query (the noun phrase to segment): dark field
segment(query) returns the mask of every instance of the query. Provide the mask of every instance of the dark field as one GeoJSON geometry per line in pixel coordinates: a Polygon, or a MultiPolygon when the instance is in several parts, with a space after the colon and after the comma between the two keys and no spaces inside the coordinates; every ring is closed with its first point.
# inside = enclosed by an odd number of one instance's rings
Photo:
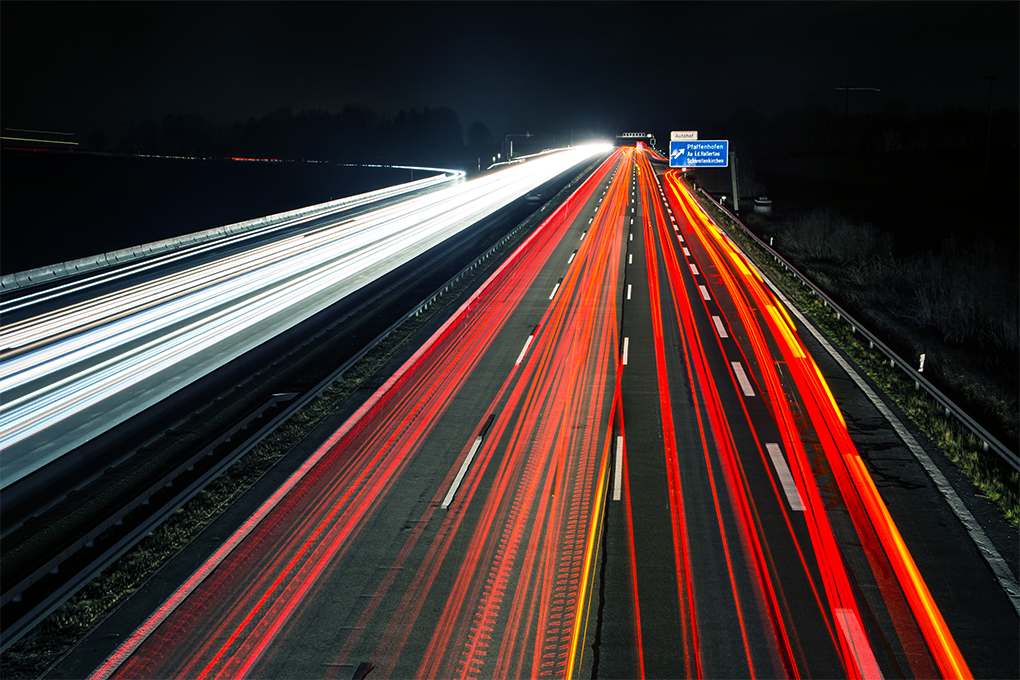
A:
{"type": "MultiPolygon", "coordinates": [[[[411,171],[379,168],[344,167],[325,163],[273,163],[124,157],[23,151],[7,149],[0,152],[0,196],[0,272],[7,274],[169,238],[378,189],[411,180],[411,171]]],[[[425,173],[416,172],[413,179],[425,178],[425,173]]]]}
{"type": "MultiPolygon", "coordinates": [[[[939,251],[945,238],[954,237],[959,247],[969,247],[982,237],[990,238],[996,246],[1016,256],[1020,250],[1020,167],[1016,149],[993,149],[989,173],[985,174],[985,149],[939,149],[865,154],[835,154],[760,160],[752,163],[750,169],[764,187],[779,217],[812,207],[829,207],[854,215],[893,235],[897,253],[905,255],[926,250],[939,251]]],[[[728,170],[700,171],[696,173],[710,192],[730,194],[728,170]]],[[[749,200],[741,206],[743,215],[753,210],[749,200]]]]}

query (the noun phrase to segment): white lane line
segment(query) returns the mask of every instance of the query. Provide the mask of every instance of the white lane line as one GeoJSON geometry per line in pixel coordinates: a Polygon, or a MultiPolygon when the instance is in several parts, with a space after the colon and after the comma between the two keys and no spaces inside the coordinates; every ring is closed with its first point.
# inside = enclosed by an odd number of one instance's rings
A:
{"type": "Polygon", "coordinates": [[[629,240],[632,241],[633,241],[633,233],[630,233],[629,236],[629,240]]]}
{"type": "Polygon", "coordinates": [[[683,237],[682,234],[679,238],[679,240],[681,243],[685,242],[683,237]]]}
{"type": "Polygon", "coordinates": [[[804,505],[789,467],[780,447],[778,443],[767,443],[766,448],[775,468],[782,487],[792,510],[799,511],[804,511],[804,505]]]}
{"type": "Polygon", "coordinates": [[[586,235],[586,231],[584,232],[582,232],[580,239],[581,240],[583,241],[586,235]]]}
{"type": "Polygon", "coordinates": [[[627,291],[627,298],[625,299],[629,300],[631,299],[632,285],[633,284],[628,284],[627,291]]]}
{"type": "Polygon", "coordinates": [[[722,338],[727,338],[729,337],[722,322],[720,317],[712,315],[712,318],[718,334],[722,338]]]}
{"type": "Polygon", "coordinates": [[[616,455],[615,459],[613,500],[617,501],[621,500],[622,492],[622,478],[623,456],[623,448],[624,438],[621,434],[617,439],[616,455]]]}
{"type": "Polygon", "coordinates": [[[561,281],[558,281],[555,285],[549,297],[550,301],[554,297],[560,285],[561,281]]]}
{"type": "Polygon", "coordinates": [[[629,254],[628,257],[628,264],[632,264],[633,260],[633,254],[629,254]]]}
{"type": "Polygon", "coordinates": [[[568,260],[568,264],[572,263],[572,262],[575,257],[577,253],[576,249],[570,256],[568,260]]]}
{"type": "Polygon", "coordinates": [[[629,349],[629,337],[624,338],[623,348],[622,365],[628,365],[629,349]]]}
{"type": "Polygon", "coordinates": [[[685,256],[690,256],[690,252],[689,251],[686,247],[682,247],[682,249],[684,253],[685,256]]]}
{"type": "Polygon", "coordinates": [[[519,365],[522,361],[533,340],[534,336],[533,334],[527,338],[526,342],[523,347],[521,352],[514,365],[519,365]]]}
{"type": "Polygon", "coordinates": [[[590,218],[589,220],[589,224],[591,224],[593,222],[593,218],[590,218]]]}
{"type": "Polygon", "coordinates": [[[703,299],[707,301],[711,299],[708,291],[705,285],[698,285],[703,299]]]}
{"type": "Polygon", "coordinates": [[[732,361],[731,366],[745,396],[751,397],[755,395],[747,376],[740,362],[732,361]]]}
{"type": "Polygon", "coordinates": [[[852,650],[858,664],[862,677],[870,679],[882,680],[883,676],[866,635],[856,613],[851,610],[843,608],[836,608],[835,617],[839,623],[842,632],[852,650]]]}
{"type": "Polygon", "coordinates": [[[693,275],[698,275],[698,270],[695,264],[691,263],[689,265],[693,275]]]}
{"type": "Polygon", "coordinates": [[[447,509],[452,502],[456,492],[464,477],[471,462],[484,438],[479,434],[476,438],[469,452],[457,474],[450,488],[441,505],[441,509],[447,509]]]}

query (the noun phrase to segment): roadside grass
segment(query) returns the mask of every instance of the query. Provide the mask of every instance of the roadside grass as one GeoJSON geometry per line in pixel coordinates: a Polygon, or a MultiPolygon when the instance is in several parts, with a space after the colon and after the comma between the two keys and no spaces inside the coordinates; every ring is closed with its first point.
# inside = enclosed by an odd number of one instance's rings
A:
{"type": "Polygon", "coordinates": [[[692,192],[703,208],[741,247],[756,264],[813,323],[866,373],[879,387],[975,486],[980,494],[995,504],[1014,528],[1020,528],[1020,474],[993,452],[984,451],[982,442],[954,417],[946,415],[944,407],[921,390],[915,390],[914,382],[902,371],[893,367],[879,350],[869,348],[867,341],[859,335],[829,307],[770,254],[712,203],[696,192],[692,192]]]}

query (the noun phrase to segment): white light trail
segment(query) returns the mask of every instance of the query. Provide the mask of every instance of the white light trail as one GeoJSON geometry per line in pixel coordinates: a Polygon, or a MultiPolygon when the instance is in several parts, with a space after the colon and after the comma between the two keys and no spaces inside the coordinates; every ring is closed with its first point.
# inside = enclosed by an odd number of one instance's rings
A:
{"type": "Polygon", "coordinates": [[[600,147],[577,147],[509,167],[505,170],[320,227],[27,320],[0,329],[0,464],[4,469],[4,486],[101,433],[408,261],[568,169],[605,150],[600,147]],[[60,435],[43,431],[61,423],[60,435]],[[102,418],[86,412],[102,408],[102,418]]]}

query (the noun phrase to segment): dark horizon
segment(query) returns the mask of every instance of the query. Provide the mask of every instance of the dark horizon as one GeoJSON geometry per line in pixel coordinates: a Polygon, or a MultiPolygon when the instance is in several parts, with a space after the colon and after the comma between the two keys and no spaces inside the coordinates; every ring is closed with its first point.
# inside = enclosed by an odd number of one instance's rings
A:
{"type": "Polygon", "coordinates": [[[785,111],[824,109],[834,116],[877,113],[892,108],[914,116],[938,110],[1017,108],[1020,96],[1019,4],[1006,2],[448,3],[42,3],[10,1],[2,5],[3,127],[74,133],[79,141],[98,129],[112,137],[147,119],[195,115],[220,128],[282,110],[339,112],[349,105],[364,106],[391,120],[402,111],[449,108],[457,113],[463,132],[478,120],[497,138],[507,133],[602,135],[621,131],[719,128],[738,111],[749,107],[768,120],[785,111]],[[847,102],[844,86],[874,88],[853,92],[847,102]]]}

